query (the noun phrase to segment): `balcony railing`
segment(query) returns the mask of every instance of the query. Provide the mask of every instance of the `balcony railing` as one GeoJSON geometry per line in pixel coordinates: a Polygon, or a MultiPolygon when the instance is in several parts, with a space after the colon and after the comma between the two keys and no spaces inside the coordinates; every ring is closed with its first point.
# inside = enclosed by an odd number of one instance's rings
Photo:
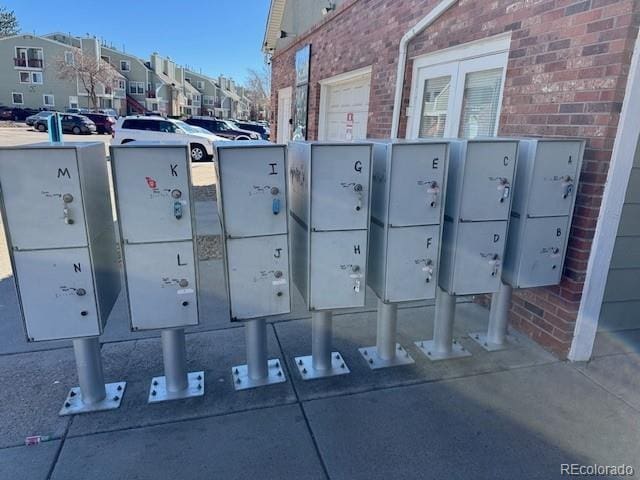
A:
{"type": "Polygon", "coordinates": [[[28,58],[29,59],[21,58],[14,58],[14,64],[16,67],[37,68],[43,68],[43,63],[42,59],[38,59],[28,58]]]}

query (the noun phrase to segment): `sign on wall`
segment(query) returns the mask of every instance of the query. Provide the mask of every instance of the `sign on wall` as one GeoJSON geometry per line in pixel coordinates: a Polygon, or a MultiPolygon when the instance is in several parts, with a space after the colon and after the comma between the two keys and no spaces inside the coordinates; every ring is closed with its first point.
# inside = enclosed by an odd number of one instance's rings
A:
{"type": "Polygon", "coordinates": [[[294,118],[293,127],[293,140],[303,140],[307,139],[308,98],[310,63],[310,44],[298,50],[295,57],[296,80],[294,118]]]}

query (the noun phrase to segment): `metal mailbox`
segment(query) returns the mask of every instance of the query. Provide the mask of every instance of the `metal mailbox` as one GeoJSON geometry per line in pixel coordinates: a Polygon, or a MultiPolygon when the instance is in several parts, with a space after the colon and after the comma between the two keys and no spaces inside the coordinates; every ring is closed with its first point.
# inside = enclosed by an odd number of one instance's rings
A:
{"type": "Polygon", "coordinates": [[[178,143],[136,142],[111,147],[111,162],[123,253],[125,277],[132,330],[176,328],[198,324],[198,276],[194,221],[194,208],[191,191],[190,159],[187,145],[178,143]]]}
{"type": "Polygon", "coordinates": [[[222,223],[225,276],[232,321],[245,320],[290,312],[290,278],[287,207],[286,162],[286,147],[263,141],[238,141],[234,142],[216,142],[215,147],[215,160],[219,183],[217,192],[219,215],[222,223]]]}
{"type": "Polygon", "coordinates": [[[437,283],[441,229],[446,179],[448,149],[445,141],[422,142],[393,140],[374,143],[373,156],[371,233],[370,238],[368,284],[383,302],[396,302],[435,298],[435,287],[437,283]]]}
{"type": "Polygon", "coordinates": [[[503,278],[506,283],[515,288],[535,287],[558,284],[561,279],[566,252],[570,225],[575,203],[577,183],[581,168],[585,144],[584,140],[562,139],[521,139],[519,148],[516,185],[512,209],[503,278]]]}
{"type": "Polygon", "coordinates": [[[291,142],[289,146],[288,181],[289,185],[292,246],[292,277],[310,310],[322,310],[363,306],[365,300],[370,202],[372,144],[368,143],[345,143],[291,142]]]}
{"type": "Polygon", "coordinates": [[[481,140],[450,140],[449,168],[439,276],[439,286],[451,295],[464,295],[496,292],[499,288],[504,259],[506,240],[512,197],[513,181],[517,157],[518,141],[509,139],[485,139],[481,140]]]}
{"type": "Polygon", "coordinates": [[[87,337],[101,334],[107,318],[120,291],[119,269],[114,226],[110,200],[107,165],[103,143],[38,144],[0,149],[0,181],[3,220],[23,319],[28,340],[33,341],[87,337]]]}

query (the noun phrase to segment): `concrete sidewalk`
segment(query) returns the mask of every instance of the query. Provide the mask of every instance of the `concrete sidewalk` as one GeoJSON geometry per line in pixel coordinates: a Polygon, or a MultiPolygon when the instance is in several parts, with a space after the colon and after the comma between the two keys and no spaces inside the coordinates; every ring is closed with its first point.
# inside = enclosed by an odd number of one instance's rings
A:
{"type": "Polygon", "coordinates": [[[269,351],[285,361],[287,382],[260,389],[234,392],[229,367],[244,361],[244,329],[229,323],[219,261],[201,262],[203,323],[187,335],[189,368],[206,370],[206,395],[201,398],[155,405],[146,405],[149,378],[162,372],[161,344],[154,333],[130,335],[124,307],[120,301],[108,324],[102,349],[107,381],[126,380],[128,385],[120,410],[70,417],[56,416],[68,388],[76,384],[75,366],[69,342],[25,345],[10,277],[0,282],[0,426],[0,479],[126,479],[236,479],[509,478],[559,478],[561,463],[631,464],[640,469],[640,389],[638,383],[640,349],[630,341],[608,342],[589,364],[577,365],[561,362],[516,332],[516,345],[508,351],[486,353],[465,332],[485,328],[489,312],[474,303],[458,304],[455,334],[474,356],[452,361],[432,363],[419,353],[412,341],[430,337],[434,307],[423,302],[399,309],[399,339],[417,362],[411,366],[372,372],[356,348],[375,343],[375,304],[370,297],[368,308],[335,315],[335,348],[343,354],[352,374],[313,382],[303,382],[292,362],[293,356],[310,353],[310,322],[297,296],[294,312],[269,325],[269,351]],[[25,436],[38,434],[53,436],[51,441],[32,447],[23,446],[25,436]]]}

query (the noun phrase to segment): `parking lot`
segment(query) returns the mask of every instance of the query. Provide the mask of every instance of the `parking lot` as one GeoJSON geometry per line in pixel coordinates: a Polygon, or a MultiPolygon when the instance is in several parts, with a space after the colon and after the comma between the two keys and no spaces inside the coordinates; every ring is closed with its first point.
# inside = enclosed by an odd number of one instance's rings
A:
{"type": "MultiPolygon", "coordinates": [[[[631,464],[640,469],[640,391],[628,379],[637,374],[640,339],[620,341],[602,338],[589,364],[573,364],[559,360],[517,331],[511,349],[487,353],[467,333],[487,328],[488,310],[468,300],[457,305],[455,336],[473,356],[432,364],[412,342],[432,335],[434,302],[414,302],[401,305],[398,315],[399,340],[415,360],[414,365],[377,371],[371,370],[356,348],[376,343],[376,297],[369,290],[366,307],[335,312],[334,348],[342,353],[351,374],[309,382],[302,380],[292,358],[311,352],[310,320],[299,294],[294,293],[293,312],[269,320],[268,353],[283,360],[287,382],[237,393],[232,384],[231,366],[245,362],[244,328],[230,322],[221,261],[218,254],[200,255],[200,326],[187,330],[188,369],[206,371],[204,397],[148,406],[146,402],[150,378],[162,372],[162,355],[157,332],[131,333],[124,298],[119,298],[101,339],[106,381],[126,380],[128,385],[119,410],[62,418],[57,414],[68,388],[77,385],[73,353],[68,340],[26,344],[3,234],[0,252],[0,479],[237,478],[281,479],[470,478],[558,478],[561,463],[631,464]],[[23,446],[28,435],[46,435],[49,440],[37,446],[23,446]]],[[[198,236],[213,241],[220,233],[214,197],[215,181],[212,163],[193,164],[198,236]]],[[[17,145],[47,140],[48,136],[25,128],[0,128],[0,145],[17,145]]],[[[109,135],[76,136],[64,135],[66,141],[103,141],[108,148],[109,135]]]]}

